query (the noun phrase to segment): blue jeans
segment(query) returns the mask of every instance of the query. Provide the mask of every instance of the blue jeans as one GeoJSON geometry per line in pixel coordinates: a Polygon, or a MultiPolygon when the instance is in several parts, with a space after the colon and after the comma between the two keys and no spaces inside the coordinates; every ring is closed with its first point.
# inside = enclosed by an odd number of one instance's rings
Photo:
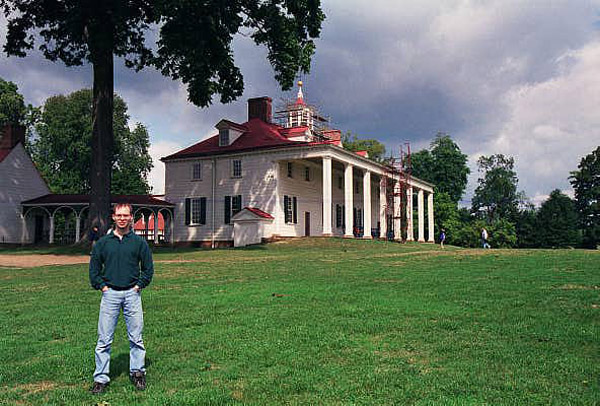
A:
{"type": "Polygon", "coordinates": [[[120,291],[110,289],[102,293],[98,324],[98,341],[95,350],[95,360],[96,366],[94,374],[94,382],[105,383],[110,382],[109,373],[111,345],[113,341],[115,329],[121,309],[125,319],[130,347],[130,373],[137,371],[145,372],[145,349],[142,338],[143,324],[143,315],[141,293],[132,288],[128,290],[120,291]]]}

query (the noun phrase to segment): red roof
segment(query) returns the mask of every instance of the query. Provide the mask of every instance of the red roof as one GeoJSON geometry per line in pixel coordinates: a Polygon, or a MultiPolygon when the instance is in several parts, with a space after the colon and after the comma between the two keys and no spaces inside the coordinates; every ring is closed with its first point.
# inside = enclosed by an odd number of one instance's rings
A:
{"type": "Polygon", "coordinates": [[[0,162],[2,162],[6,156],[8,156],[12,149],[9,149],[4,148],[0,149],[0,162]]]}
{"type": "Polygon", "coordinates": [[[297,127],[283,128],[279,131],[281,135],[287,138],[295,137],[304,135],[308,129],[308,127],[306,126],[301,126],[297,127]]]}
{"type": "Polygon", "coordinates": [[[265,218],[270,219],[274,219],[274,217],[270,214],[260,209],[252,207],[247,207],[243,208],[246,209],[259,216],[265,218]]]}
{"type": "MultiPolygon", "coordinates": [[[[22,202],[22,204],[32,205],[49,204],[90,204],[90,196],[82,194],[48,194],[40,197],[28,200],[22,202]]],[[[111,203],[124,202],[128,202],[133,205],[152,206],[174,206],[174,204],[168,202],[150,195],[111,195],[111,203]]]]}
{"type": "MultiPolygon", "coordinates": [[[[134,226],[134,230],[145,230],[145,225],[143,221],[143,217],[142,217],[135,222],[134,226]]],[[[160,230],[164,230],[165,228],[163,215],[159,212],[158,221],[158,229],[160,230]]],[[[148,221],[148,230],[153,232],[154,228],[154,214],[151,214],[148,221]]]]}
{"type": "Polygon", "coordinates": [[[311,144],[303,142],[293,141],[288,140],[284,134],[288,134],[290,129],[285,129],[275,124],[264,122],[256,117],[241,125],[248,130],[241,135],[229,146],[219,146],[219,137],[216,135],[173,154],[162,158],[161,160],[165,161],[173,159],[222,154],[261,149],[268,149],[295,146],[306,146],[311,144]]]}

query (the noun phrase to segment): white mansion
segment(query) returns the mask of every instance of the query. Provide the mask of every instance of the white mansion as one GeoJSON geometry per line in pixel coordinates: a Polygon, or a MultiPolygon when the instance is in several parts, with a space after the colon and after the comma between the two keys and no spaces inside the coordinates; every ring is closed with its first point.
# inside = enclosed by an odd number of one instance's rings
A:
{"type": "Polygon", "coordinates": [[[216,126],[218,134],[162,159],[166,171],[164,200],[175,205],[171,240],[176,243],[191,242],[216,246],[234,242],[234,246],[242,246],[277,237],[314,236],[338,236],[367,239],[381,237],[414,241],[413,214],[413,195],[417,202],[417,241],[434,242],[433,185],[371,160],[362,152],[355,153],[343,148],[340,131],[320,127],[319,122],[323,120],[312,106],[305,104],[301,86],[296,100],[279,113],[280,123],[273,123],[271,98],[263,97],[248,100],[248,121],[241,124],[222,119],[216,126]]]}

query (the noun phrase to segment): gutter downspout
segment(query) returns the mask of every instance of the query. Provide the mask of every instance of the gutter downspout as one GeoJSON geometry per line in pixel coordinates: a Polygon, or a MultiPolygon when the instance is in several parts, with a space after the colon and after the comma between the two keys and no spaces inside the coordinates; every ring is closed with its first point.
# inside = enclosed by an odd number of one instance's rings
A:
{"type": "Polygon", "coordinates": [[[211,226],[212,227],[211,234],[211,249],[215,249],[215,213],[216,209],[215,204],[216,177],[216,158],[212,158],[212,208],[211,213],[212,217],[211,226]]]}

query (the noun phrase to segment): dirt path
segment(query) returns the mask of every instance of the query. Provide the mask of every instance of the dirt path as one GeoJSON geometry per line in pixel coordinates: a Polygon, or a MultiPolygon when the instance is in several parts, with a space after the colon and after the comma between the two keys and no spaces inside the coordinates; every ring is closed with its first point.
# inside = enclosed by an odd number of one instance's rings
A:
{"type": "Polygon", "coordinates": [[[89,256],[83,255],[54,255],[50,254],[46,255],[34,254],[29,254],[27,255],[0,255],[0,266],[26,268],[53,265],[64,265],[89,263],[89,256]]]}

